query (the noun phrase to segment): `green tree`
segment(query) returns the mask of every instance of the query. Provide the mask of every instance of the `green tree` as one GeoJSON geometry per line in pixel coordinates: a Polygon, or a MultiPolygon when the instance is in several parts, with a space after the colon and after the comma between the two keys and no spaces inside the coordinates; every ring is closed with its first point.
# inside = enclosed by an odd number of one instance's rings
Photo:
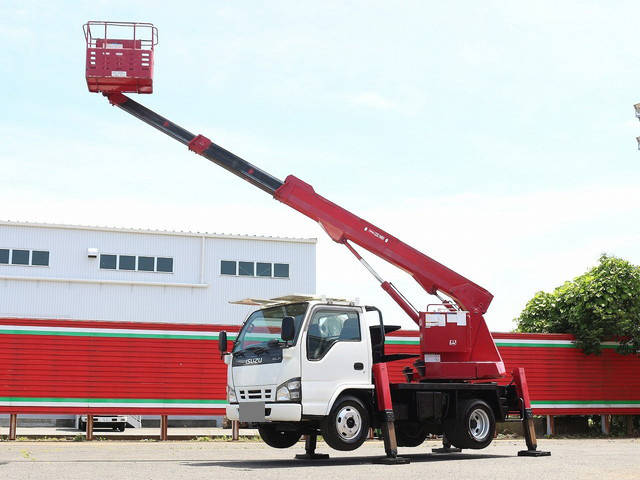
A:
{"type": "Polygon", "coordinates": [[[569,333],[575,336],[578,347],[588,354],[599,354],[601,350],[600,342],[604,340],[615,340],[621,343],[616,349],[623,354],[637,353],[640,349],[640,268],[623,259],[603,254],[599,260],[599,264],[584,274],[562,285],[550,293],[539,291],[527,304],[525,308],[517,319],[517,331],[535,333],[569,333]]]}

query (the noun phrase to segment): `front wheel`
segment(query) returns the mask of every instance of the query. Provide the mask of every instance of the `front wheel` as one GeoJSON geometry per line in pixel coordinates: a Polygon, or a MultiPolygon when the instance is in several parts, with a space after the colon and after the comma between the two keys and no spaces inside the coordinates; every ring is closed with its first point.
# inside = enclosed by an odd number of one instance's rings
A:
{"type": "Polygon", "coordinates": [[[496,424],[494,412],[488,404],[482,400],[478,399],[468,399],[461,405],[459,411],[463,412],[462,417],[448,420],[445,424],[445,434],[447,439],[456,447],[463,449],[481,449],[486,447],[490,444],[494,437],[496,429],[496,424]]]}
{"type": "Polygon", "coordinates": [[[268,445],[274,448],[288,448],[296,444],[299,440],[301,436],[301,433],[296,431],[288,431],[278,430],[270,425],[260,425],[258,428],[259,433],[263,441],[268,445]]]}
{"type": "Polygon", "coordinates": [[[346,396],[337,400],[328,416],[322,424],[322,435],[327,444],[333,449],[341,451],[349,451],[354,450],[360,446],[367,439],[370,424],[368,411],[361,401],[357,398],[352,396],[346,396]]]}

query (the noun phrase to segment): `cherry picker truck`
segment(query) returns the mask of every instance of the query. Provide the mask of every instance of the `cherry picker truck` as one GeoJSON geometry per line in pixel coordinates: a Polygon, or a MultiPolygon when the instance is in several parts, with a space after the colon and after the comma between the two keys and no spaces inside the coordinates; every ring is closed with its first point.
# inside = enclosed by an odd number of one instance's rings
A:
{"type": "Polygon", "coordinates": [[[131,99],[123,93],[153,93],[153,52],[157,41],[157,28],[148,23],[89,21],[84,27],[86,42],[86,78],[89,91],[102,93],[112,104],[187,146],[190,150],[220,166],[320,224],[333,241],[347,248],[405,313],[419,326],[420,355],[385,354],[385,336],[400,327],[385,325],[379,308],[336,299],[292,296],[273,299],[248,317],[229,353],[226,332],[220,333],[219,346],[228,367],[228,418],[255,423],[265,443],[278,448],[291,447],[306,434],[305,454],[298,458],[322,458],[315,451],[317,437],[320,433],[331,448],[352,451],[364,442],[370,428],[381,428],[386,456],[379,461],[390,464],[405,463],[409,460],[398,456],[398,446],[419,446],[429,434],[443,435],[443,448],[433,450],[440,453],[487,447],[495,436],[496,421],[522,421],[527,449],[517,453],[522,456],[544,456],[550,453],[537,450],[531,406],[524,369],[516,367],[507,386],[497,383],[507,376],[504,364],[483,317],[493,297],[491,293],[376,226],[317,194],[312,186],[291,174],[283,181],[221,147],[202,135],[196,135],[131,99]],[[392,283],[383,279],[358,252],[357,245],[410,274],[427,293],[439,297],[441,305],[420,310],[413,306],[392,283]],[[407,382],[391,384],[387,364],[412,357],[419,357],[403,370],[407,382]],[[369,327],[361,320],[368,311],[377,314],[378,324],[369,327]]]}

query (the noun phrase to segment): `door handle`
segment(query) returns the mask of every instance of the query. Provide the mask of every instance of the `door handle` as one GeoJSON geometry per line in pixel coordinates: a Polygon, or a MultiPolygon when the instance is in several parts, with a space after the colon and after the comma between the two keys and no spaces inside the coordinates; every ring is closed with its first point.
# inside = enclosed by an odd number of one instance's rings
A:
{"type": "Polygon", "coordinates": [[[355,370],[364,370],[364,366],[363,363],[359,362],[357,362],[353,364],[355,370]]]}

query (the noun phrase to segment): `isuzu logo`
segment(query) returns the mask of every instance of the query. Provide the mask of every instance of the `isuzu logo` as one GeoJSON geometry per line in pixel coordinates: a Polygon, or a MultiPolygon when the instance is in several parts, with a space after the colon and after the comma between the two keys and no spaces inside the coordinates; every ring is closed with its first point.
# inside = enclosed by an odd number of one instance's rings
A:
{"type": "Polygon", "coordinates": [[[264,361],[263,360],[262,358],[249,358],[251,359],[247,359],[245,363],[248,364],[260,364],[264,361]]]}

